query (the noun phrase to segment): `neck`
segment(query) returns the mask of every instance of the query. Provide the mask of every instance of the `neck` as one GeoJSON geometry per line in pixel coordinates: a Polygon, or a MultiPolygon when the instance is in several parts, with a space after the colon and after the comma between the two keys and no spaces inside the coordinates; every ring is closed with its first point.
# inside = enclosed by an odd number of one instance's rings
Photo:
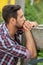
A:
{"type": "Polygon", "coordinates": [[[9,32],[11,37],[14,37],[15,33],[16,33],[17,29],[11,25],[7,24],[6,26],[9,32]]]}

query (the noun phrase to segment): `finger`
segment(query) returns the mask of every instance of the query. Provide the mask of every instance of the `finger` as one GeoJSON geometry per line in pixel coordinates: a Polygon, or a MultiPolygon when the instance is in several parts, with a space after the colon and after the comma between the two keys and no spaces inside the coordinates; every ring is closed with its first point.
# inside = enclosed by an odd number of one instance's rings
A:
{"type": "Polygon", "coordinates": [[[28,28],[24,25],[23,24],[23,29],[28,31],[28,28]]]}
{"type": "Polygon", "coordinates": [[[33,27],[37,27],[38,25],[38,23],[36,22],[30,22],[31,26],[33,27]]]}
{"type": "Polygon", "coordinates": [[[25,28],[31,29],[31,24],[28,22],[27,21],[24,25],[27,27],[25,28]]]}

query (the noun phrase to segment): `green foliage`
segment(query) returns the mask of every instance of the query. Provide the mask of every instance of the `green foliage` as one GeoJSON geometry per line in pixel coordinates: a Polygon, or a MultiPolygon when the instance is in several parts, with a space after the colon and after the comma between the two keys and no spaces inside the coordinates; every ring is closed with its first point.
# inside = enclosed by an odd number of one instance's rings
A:
{"type": "MultiPolygon", "coordinates": [[[[43,58],[43,50],[39,50],[38,53],[38,58],[43,58]]],[[[43,65],[43,62],[40,62],[36,65],[43,65]]]]}
{"type": "Polygon", "coordinates": [[[42,50],[37,51],[40,52],[38,54],[38,58],[41,57],[43,57],[43,50],[42,50]]]}
{"type": "Polygon", "coordinates": [[[3,22],[2,18],[0,18],[0,23],[3,22]]]}
{"type": "Polygon", "coordinates": [[[0,23],[3,22],[2,15],[0,11],[0,23]]]}
{"type": "MultiPolygon", "coordinates": [[[[34,2],[33,6],[29,4],[31,3],[30,2],[26,3],[25,10],[25,14],[24,12],[26,19],[27,19],[31,21],[36,21],[40,24],[43,24],[43,0],[41,0],[40,3],[36,4],[34,2]]],[[[41,51],[38,51],[38,57],[36,58],[42,58],[43,56],[43,50],[39,50],[41,51]]],[[[36,65],[43,65],[43,62],[39,63],[36,65]]]]}
{"type": "Polygon", "coordinates": [[[37,16],[35,14],[34,7],[29,5],[30,6],[26,6],[25,13],[25,14],[26,19],[32,20],[33,21],[37,19],[37,16]]]}
{"type": "Polygon", "coordinates": [[[35,3],[32,5],[30,5],[30,2],[26,3],[25,10],[25,15],[26,19],[27,19],[31,21],[36,21],[40,24],[43,24],[43,0],[41,0],[40,3],[36,4],[35,3]]]}

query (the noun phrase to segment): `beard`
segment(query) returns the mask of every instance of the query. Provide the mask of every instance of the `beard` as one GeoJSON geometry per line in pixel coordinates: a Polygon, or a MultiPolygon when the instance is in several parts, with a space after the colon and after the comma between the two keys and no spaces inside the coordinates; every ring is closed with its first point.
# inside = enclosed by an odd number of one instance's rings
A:
{"type": "Polygon", "coordinates": [[[23,26],[25,22],[25,19],[24,21],[21,26],[20,24],[19,26],[17,19],[16,21],[16,28],[19,29],[23,29],[23,26]]]}
{"type": "Polygon", "coordinates": [[[17,30],[17,31],[19,34],[23,34],[23,26],[25,22],[25,19],[22,25],[17,24],[16,26],[17,30]]]}
{"type": "Polygon", "coordinates": [[[23,26],[16,26],[17,30],[18,35],[19,34],[23,34],[23,30],[22,32],[23,26]]]}
{"type": "Polygon", "coordinates": [[[23,29],[23,26],[16,26],[17,29],[23,29]]]}

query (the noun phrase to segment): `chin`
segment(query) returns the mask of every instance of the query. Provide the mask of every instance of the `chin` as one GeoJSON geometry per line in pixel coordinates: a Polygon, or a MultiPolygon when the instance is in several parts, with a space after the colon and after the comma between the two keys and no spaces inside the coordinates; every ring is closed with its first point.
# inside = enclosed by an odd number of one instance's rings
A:
{"type": "Polygon", "coordinates": [[[24,27],[22,26],[17,26],[18,29],[22,29],[24,27]]]}

